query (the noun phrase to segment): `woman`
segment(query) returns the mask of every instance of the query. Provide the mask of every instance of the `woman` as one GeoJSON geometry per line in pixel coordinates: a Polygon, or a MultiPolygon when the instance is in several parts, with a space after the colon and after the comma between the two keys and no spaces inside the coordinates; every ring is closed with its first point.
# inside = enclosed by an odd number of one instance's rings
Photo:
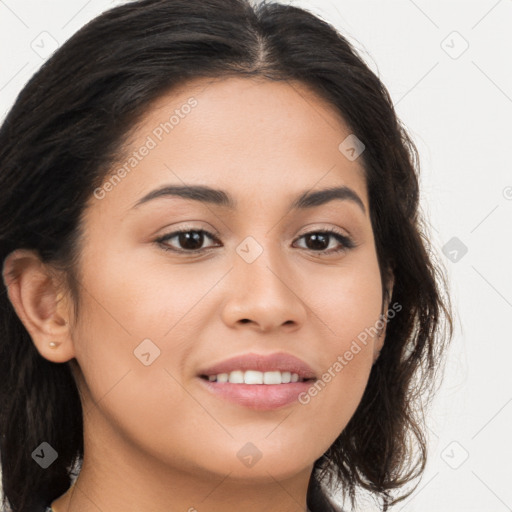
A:
{"type": "Polygon", "coordinates": [[[19,95],[0,131],[0,253],[5,291],[1,296],[1,458],[5,504],[13,511],[64,510],[312,511],[340,510],[330,495],[340,489],[355,507],[357,490],[367,490],[380,500],[382,511],[411,493],[397,492],[423,473],[427,446],[418,409],[433,388],[451,327],[448,299],[441,296],[442,275],[431,256],[420,214],[416,149],[397,119],[387,91],[343,37],[328,24],[302,9],[276,4],[253,6],[246,0],[142,0],[108,10],[81,29],[44,64],[19,95]]]}

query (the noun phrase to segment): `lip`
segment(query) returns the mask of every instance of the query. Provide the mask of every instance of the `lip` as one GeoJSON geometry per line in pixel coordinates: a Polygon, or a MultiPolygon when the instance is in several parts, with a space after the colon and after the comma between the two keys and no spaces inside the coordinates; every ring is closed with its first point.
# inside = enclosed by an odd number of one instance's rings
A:
{"type": "Polygon", "coordinates": [[[287,371],[298,374],[300,378],[307,379],[316,378],[315,374],[311,367],[304,361],[290,354],[282,352],[279,352],[267,355],[251,353],[235,356],[213,365],[200,370],[198,376],[204,375],[205,376],[216,375],[222,373],[229,373],[236,370],[246,371],[247,370],[254,370],[262,372],[273,371],[287,371]]]}
{"type": "Polygon", "coordinates": [[[298,396],[308,390],[313,381],[303,381],[272,385],[264,384],[237,384],[226,382],[215,382],[207,380],[203,376],[215,375],[222,373],[229,373],[234,370],[278,371],[296,373],[303,379],[316,379],[315,373],[309,365],[300,359],[290,354],[281,352],[268,355],[252,353],[236,356],[200,370],[197,376],[200,383],[206,390],[216,396],[241,406],[260,411],[277,409],[294,403],[299,403],[298,396]]]}
{"type": "Polygon", "coordinates": [[[299,399],[299,395],[308,391],[313,381],[307,381],[283,384],[272,385],[260,384],[239,384],[212,382],[198,378],[199,383],[206,391],[211,393],[215,396],[244,407],[260,411],[271,410],[279,408],[295,403],[300,403],[299,399]]]}

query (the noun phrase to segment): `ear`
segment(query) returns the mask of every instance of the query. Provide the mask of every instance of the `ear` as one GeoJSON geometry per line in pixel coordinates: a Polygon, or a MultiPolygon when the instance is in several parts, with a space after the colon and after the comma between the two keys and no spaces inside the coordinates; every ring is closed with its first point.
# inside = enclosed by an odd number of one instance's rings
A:
{"type": "Polygon", "coordinates": [[[24,249],[17,249],[9,254],[4,261],[2,276],[8,292],[8,296],[18,316],[30,335],[34,344],[41,356],[53,362],[59,363],[68,361],[75,356],[70,329],[70,301],[64,298],[65,294],[57,282],[56,273],[43,263],[35,251],[24,249]]]}
{"type": "Polygon", "coordinates": [[[386,335],[387,321],[387,313],[392,295],[395,281],[394,274],[392,270],[388,268],[387,275],[387,279],[385,289],[383,296],[382,309],[381,314],[378,321],[380,325],[384,324],[380,330],[379,328],[379,334],[375,341],[374,345],[373,364],[377,361],[384,343],[386,335]]]}

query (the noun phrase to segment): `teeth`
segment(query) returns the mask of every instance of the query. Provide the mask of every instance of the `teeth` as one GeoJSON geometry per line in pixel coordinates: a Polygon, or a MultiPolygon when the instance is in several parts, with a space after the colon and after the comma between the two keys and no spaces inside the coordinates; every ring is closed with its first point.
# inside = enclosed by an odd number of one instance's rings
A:
{"type": "MultiPolygon", "coordinates": [[[[243,375],[243,382],[246,384],[263,384],[264,380],[264,375],[262,372],[247,370],[243,375]]],[[[233,374],[242,373],[240,372],[234,371],[229,374],[230,383],[238,381],[232,379],[233,374]]]]}
{"type": "Polygon", "coordinates": [[[301,379],[297,373],[293,373],[286,371],[272,371],[264,372],[249,370],[246,371],[236,370],[229,373],[223,373],[216,375],[211,375],[207,377],[210,382],[221,382],[253,384],[266,384],[271,385],[302,381],[306,379],[301,379]]]}
{"type": "Polygon", "coordinates": [[[232,371],[229,375],[229,380],[227,380],[231,383],[244,383],[244,373],[241,371],[232,371]]]}

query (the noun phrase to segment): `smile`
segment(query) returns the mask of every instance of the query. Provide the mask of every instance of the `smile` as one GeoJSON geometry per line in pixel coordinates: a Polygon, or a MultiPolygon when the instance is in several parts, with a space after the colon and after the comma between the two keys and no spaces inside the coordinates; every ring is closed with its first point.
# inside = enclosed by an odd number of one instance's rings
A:
{"type": "Polygon", "coordinates": [[[259,384],[270,385],[285,384],[297,382],[301,382],[315,379],[308,379],[300,377],[297,373],[293,373],[288,371],[268,371],[264,372],[253,370],[248,370],[244,371],[240,370],[235,370],[228,373],[221,373],[214,375],[201,375],[202,378],[207,379],[211,382],[228,382],[232,384],[242,384],[255,385],[259,384]]]}

